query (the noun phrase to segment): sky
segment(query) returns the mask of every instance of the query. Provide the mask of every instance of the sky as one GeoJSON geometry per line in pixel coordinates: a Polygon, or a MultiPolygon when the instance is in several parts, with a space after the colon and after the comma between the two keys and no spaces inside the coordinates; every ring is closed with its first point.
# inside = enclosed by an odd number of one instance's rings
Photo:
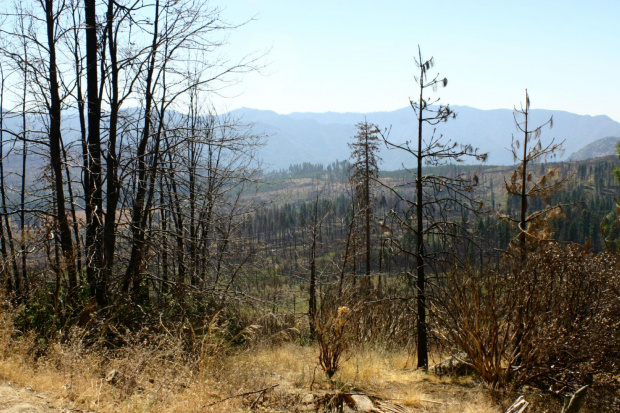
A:
{"type": "Polygon", "coordinates": [[[414,57],[420,46],[424,59],[434,56],[436,71],[449,80],[448,86],[437,93],[443,104],[464,105],[482,109],[512,108],[524,101],[527,87],[533,108],[563,110],[585,115],[606,115],[620,122],[620,0],[540,0],[536,1],[474,0],[386,0],[382,1],[350,0],[215,0],[214,4],[222,7],[222,18],[232,23],[249,22],[230,34],[224,53],[233,60],[245,55],[267,53],[263,59],[264,69],[239,78],[240,82],[223,91],[225,99],[219,100],[219,105],[229,110],[244,107],[274,111],[283,114],[294,112],[361,112],[390,111],[408,106],[409,98],[417,95],[413,77],[415,73],[414,57]]]}

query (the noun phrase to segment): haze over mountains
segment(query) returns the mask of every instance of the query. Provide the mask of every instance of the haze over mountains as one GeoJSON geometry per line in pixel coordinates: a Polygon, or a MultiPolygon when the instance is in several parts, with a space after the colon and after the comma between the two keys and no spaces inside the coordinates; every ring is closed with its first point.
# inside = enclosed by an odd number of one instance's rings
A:
{"type": "MultiPolygon", "coordinates": [[[[230,115],[243,124],[250,124],[252,133],[265,136],[265,146],[260,149],[259,156],[263,161],[263,167],[266,171],[286,169],[291,165],[305,162],[327,164],[337,160],[350,159],[350,150],[348,146],[356,132],[355,124],[365,119],[369,122],[377,124],[382,130],[390,128],[389,139],[396,143],[417,140],[417,123],[412,108],[406,107],[395,111],[366,113],[294,113],[283,115],[271,111],[243,108],[231,111],[230,115]]],[[[597,116],[581,115],[562,111],[531,109],[530,125],[538,125],[548,120],[553,114],[553,129],[544,128],[541,137],[543,144],[549,143],[554,137],[556,142],[564,141],[564,153],[557,156],[555,160],[581,160],[613,154],[620,134],[620,123],[604,115],[597,116]]],[[[515,128],[512,109],[481,110],[465,106],[450,106],[457,114],[457,118],[436,126],[436,134],[443,134],[443,142],[450,140],[458,143],[469,144],[483,152],[488,152],[487,165],[512,165],[513,160],[510,148],[512,135],[521,141],[522,135],[515,128]]],[[[389,150],[382,144],[380,169],[394,170],[415,164],[413,157],[401,150],[389,150]]],[[[79,123],[76,115],[70,112],[63,120],[64,140],[68,143],[78,138],[79,123]]],[[[16,116],[7,116],[4,120],[4,129],[15,132],[21,130],[20,121],[16,116]]],[[[5,168],[10,171],[20,167],[22,161],[15,156],[9,156],[5,161],[5,168]]],[[[425,126],[425,137],[431,137],[433,127],[425,126]]],[[[33,156],[31,162],[37,163],[37,157],[33,156]]],[[[6,133],[5,140],[9,140],[11,135],[6,133]]]]}
{"type": "MultiPolygon", "coordinates": [[[[290,164],[307,162],[324,164],[349,158],[350,150],[347,145],[356,131],[355,124],[366,119],[384,129],[391,127],[390,140],[398,143],[415,140],[417,133],[417,123],[412,109],[408,107],[390,112],[358,113],[294,113],[283,115],[270,111],[242,108],[230,112],[244,122],[253,124],[253,132],[266,135],[266,144],[260,153],[266,170],[287,169],[290,164]]],[[[515,128],[512,109],[481,110],[465,106],[450,106],[457,114],[457,118],[437,126],[437,133],[443,134],[444,142],[448,140],[471,145],[489,153],[487,164],[507,165],[514,163],[510,149],[512,134],[517,139],[523,138],[515,128]]],[[[531,111],[530,125],[537,125],[544,122],[553,114],[553,129],[545,128],[541,136],[543,144],[548,143],[554,138],[558,142],[564,141],[564,152],[554,160],[568,160],[569,156],[585,146],[605,137],[620,136],[620,123],[604,115],[597,116],[581,115],[560,111],[537,109],[531,111]]],[[[393,170],[412,165],[415,160],[402,151],[384,149],[379,153],[383,160],[381,169],[393,170]]],[[[429,137],[433,129],[427,125],[424,136],[429,137]]]]}

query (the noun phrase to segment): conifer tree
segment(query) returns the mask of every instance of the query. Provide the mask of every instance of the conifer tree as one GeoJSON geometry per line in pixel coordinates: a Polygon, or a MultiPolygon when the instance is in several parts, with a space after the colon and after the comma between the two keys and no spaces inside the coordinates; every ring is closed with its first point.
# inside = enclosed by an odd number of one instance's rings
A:
{"type": "Polygon", "coordinates": [[[357,206],[356,210],[363,215],[364,222],[365,252],[365,271],[366,279],[364,285],[368,287],[371,270],[371,237],[372,197],[371,190],[378,177],[378,162],[381,160],[377,153],[379,151],[380,131],[377,125],[369,123],[365,120],[356,124],[357,130],[357,134],[352,138],[356,141],[348,144],[352,151],[351,156],[352,161],[351,166],[351,181],[354,192],[354,196],[357,206]]]}
{"type": "Polygon", "coordinates": [[[535,127],[531,126],[530,100],[526,89],[525,104],[519,110],[515,108],[513,114],[515,125],[518,131],[523,134],[521,140],[512,138],[511,150],[514,159],[518,164],[517,168],[511,174],[509,180],[504,181],[508,195],[517,199],[519,206],[519,213],[517,218],[509,215],[500,215],[500,217],[518,226],[519,231],[517,238],[512,240],[512,247],[516,246],[521,252],[522,259],[526,257],[525,252],[528,240],[533,242],[548,239],[553,235],[548,223],[548,219],[561,212],[561,205],[547,206],[533,211],[529,208],[529,201],[542,198],[547,199],[552,195],[556,193],[566,180],[561,178],[555,168],[542,169],[542,175],[537,178],[534,174],[532,165],[552,157],[562,150],[561,143],[556,143],[554,138],[547,145],[543,146],[540,138],[542,130],[547,126],[552,129],[553,123],[553,116],[545,122],[535,127]]]}

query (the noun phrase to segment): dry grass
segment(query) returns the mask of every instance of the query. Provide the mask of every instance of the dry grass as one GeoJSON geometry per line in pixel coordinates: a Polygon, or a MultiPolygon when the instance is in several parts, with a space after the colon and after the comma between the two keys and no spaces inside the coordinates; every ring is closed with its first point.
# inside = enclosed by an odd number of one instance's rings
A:
{"type": "Polygon", "coordinates": [[[380,349],[358,349],[341,370],[341,380],[351,381],[355,386],[364,389],[385,399],[410,407],[413,411],[436,412],[450,412],[454,411],[490,413],[501,411],[490,399],[484,389],[480,388],[471,377],[440,377],[411,368],[413,360],[410,355],[403,351],[388,351],[380,349]]]}
{"type": "Polygon", "coordinates": [[[167,336],[148,343],[128,334],[126,347],[115,352],[85,348],[79,329],[65,344],[56,343],[49,348],[45,357],[33,358],[34,338],[12,330],[10,315],[0,313],[0,379],[17,387],[27,387],[46,395],[52,406],[65,409],[77,409],[100,412],[248,412],[252,403],[258,400],[263,406],[280,411],[297,411],[301,400],[312,389],[328,389],[334,386],[344,389],[356,388],[378,397],[406,406],[413,412],[499,412],[482,389],[470,379],[440,378],[410,369],[411,361],[406,352],[371,349],[357,349],[344,359],[340,370],[330,382],[318,366],[318,351],[317,347],[286,343],[276,346],[256,344],[242,351],[216,353],[208,363],[189,360],[173,337],[167,336]],[[241,397],[230,397],[243,393],[266,388],[273,385],[279,385],[270,391],[241,397]],[[117,371],[112,380],[106,380],[112,370],[117,371]]]}
{"type": "Polygon", "coordinates": [[[266,346],[253,348],[251,352],[238,354],[228,360],[226,370],[222,373],[233,382],[247,389],[265,387],[274,383],[280,384],[279,391],[285,391],[291,394],[303,394],[308,392],[311,386],[315,389],[325,389],[334,386],[340,389],[358,389],[383,399],[407,406],[413,411],[430,412],[460,412],[493,413],[502,411],[489,398],[487,392],[468,377],[461,378],[439,377],[410,368],[413,359],[404,351],[388,351],[380,349],[360,348],[351,351],[342,363],[342,367],[333,378],[332,384],[318,366],[318,350],[314,347],[301,347],[296,344],[288,343],[275,347],[266,346]]]}

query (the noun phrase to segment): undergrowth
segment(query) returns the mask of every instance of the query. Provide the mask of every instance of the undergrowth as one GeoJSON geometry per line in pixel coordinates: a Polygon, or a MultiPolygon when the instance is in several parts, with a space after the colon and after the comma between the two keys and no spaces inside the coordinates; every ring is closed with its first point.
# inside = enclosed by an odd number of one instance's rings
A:
{"type": "Polygon", "coordinates": [[[205,320],[201,327],[193,327],[188,324],[149,326],[136,331],[110,326],[106,333],[94,339],[95,334],[84,327],[75,327],[41,341],[35,333],[16,329],[15,318],[18,310],[4,308],[0,314],[0,380],[47,394],[55,407],[102,412],[238,412],[254,410],[258,404],[281,411],[300,411],[304,397],[313,392],[334,391],[334,385],[342,390],[361,389],[413,408],[420,405],[428,412],[448,412],[456,401],[464,412],[498,412],[483,390],[472,386],[469,380],[441,378],[410,369],[411,359],[409,351],[356,346],[348,353],[337,373],[329,380],[319,367],[319,350],[316,345],[301,345],[296,342],[294,333],[274,335],[257,335],[258,326],[253,325],[233,333],[221,313],[205,320]],[[114,335],[114,346],[105,338],[114,335]],[[442,388],[442,395],[437,394],[437,388],[442,388]]]}

